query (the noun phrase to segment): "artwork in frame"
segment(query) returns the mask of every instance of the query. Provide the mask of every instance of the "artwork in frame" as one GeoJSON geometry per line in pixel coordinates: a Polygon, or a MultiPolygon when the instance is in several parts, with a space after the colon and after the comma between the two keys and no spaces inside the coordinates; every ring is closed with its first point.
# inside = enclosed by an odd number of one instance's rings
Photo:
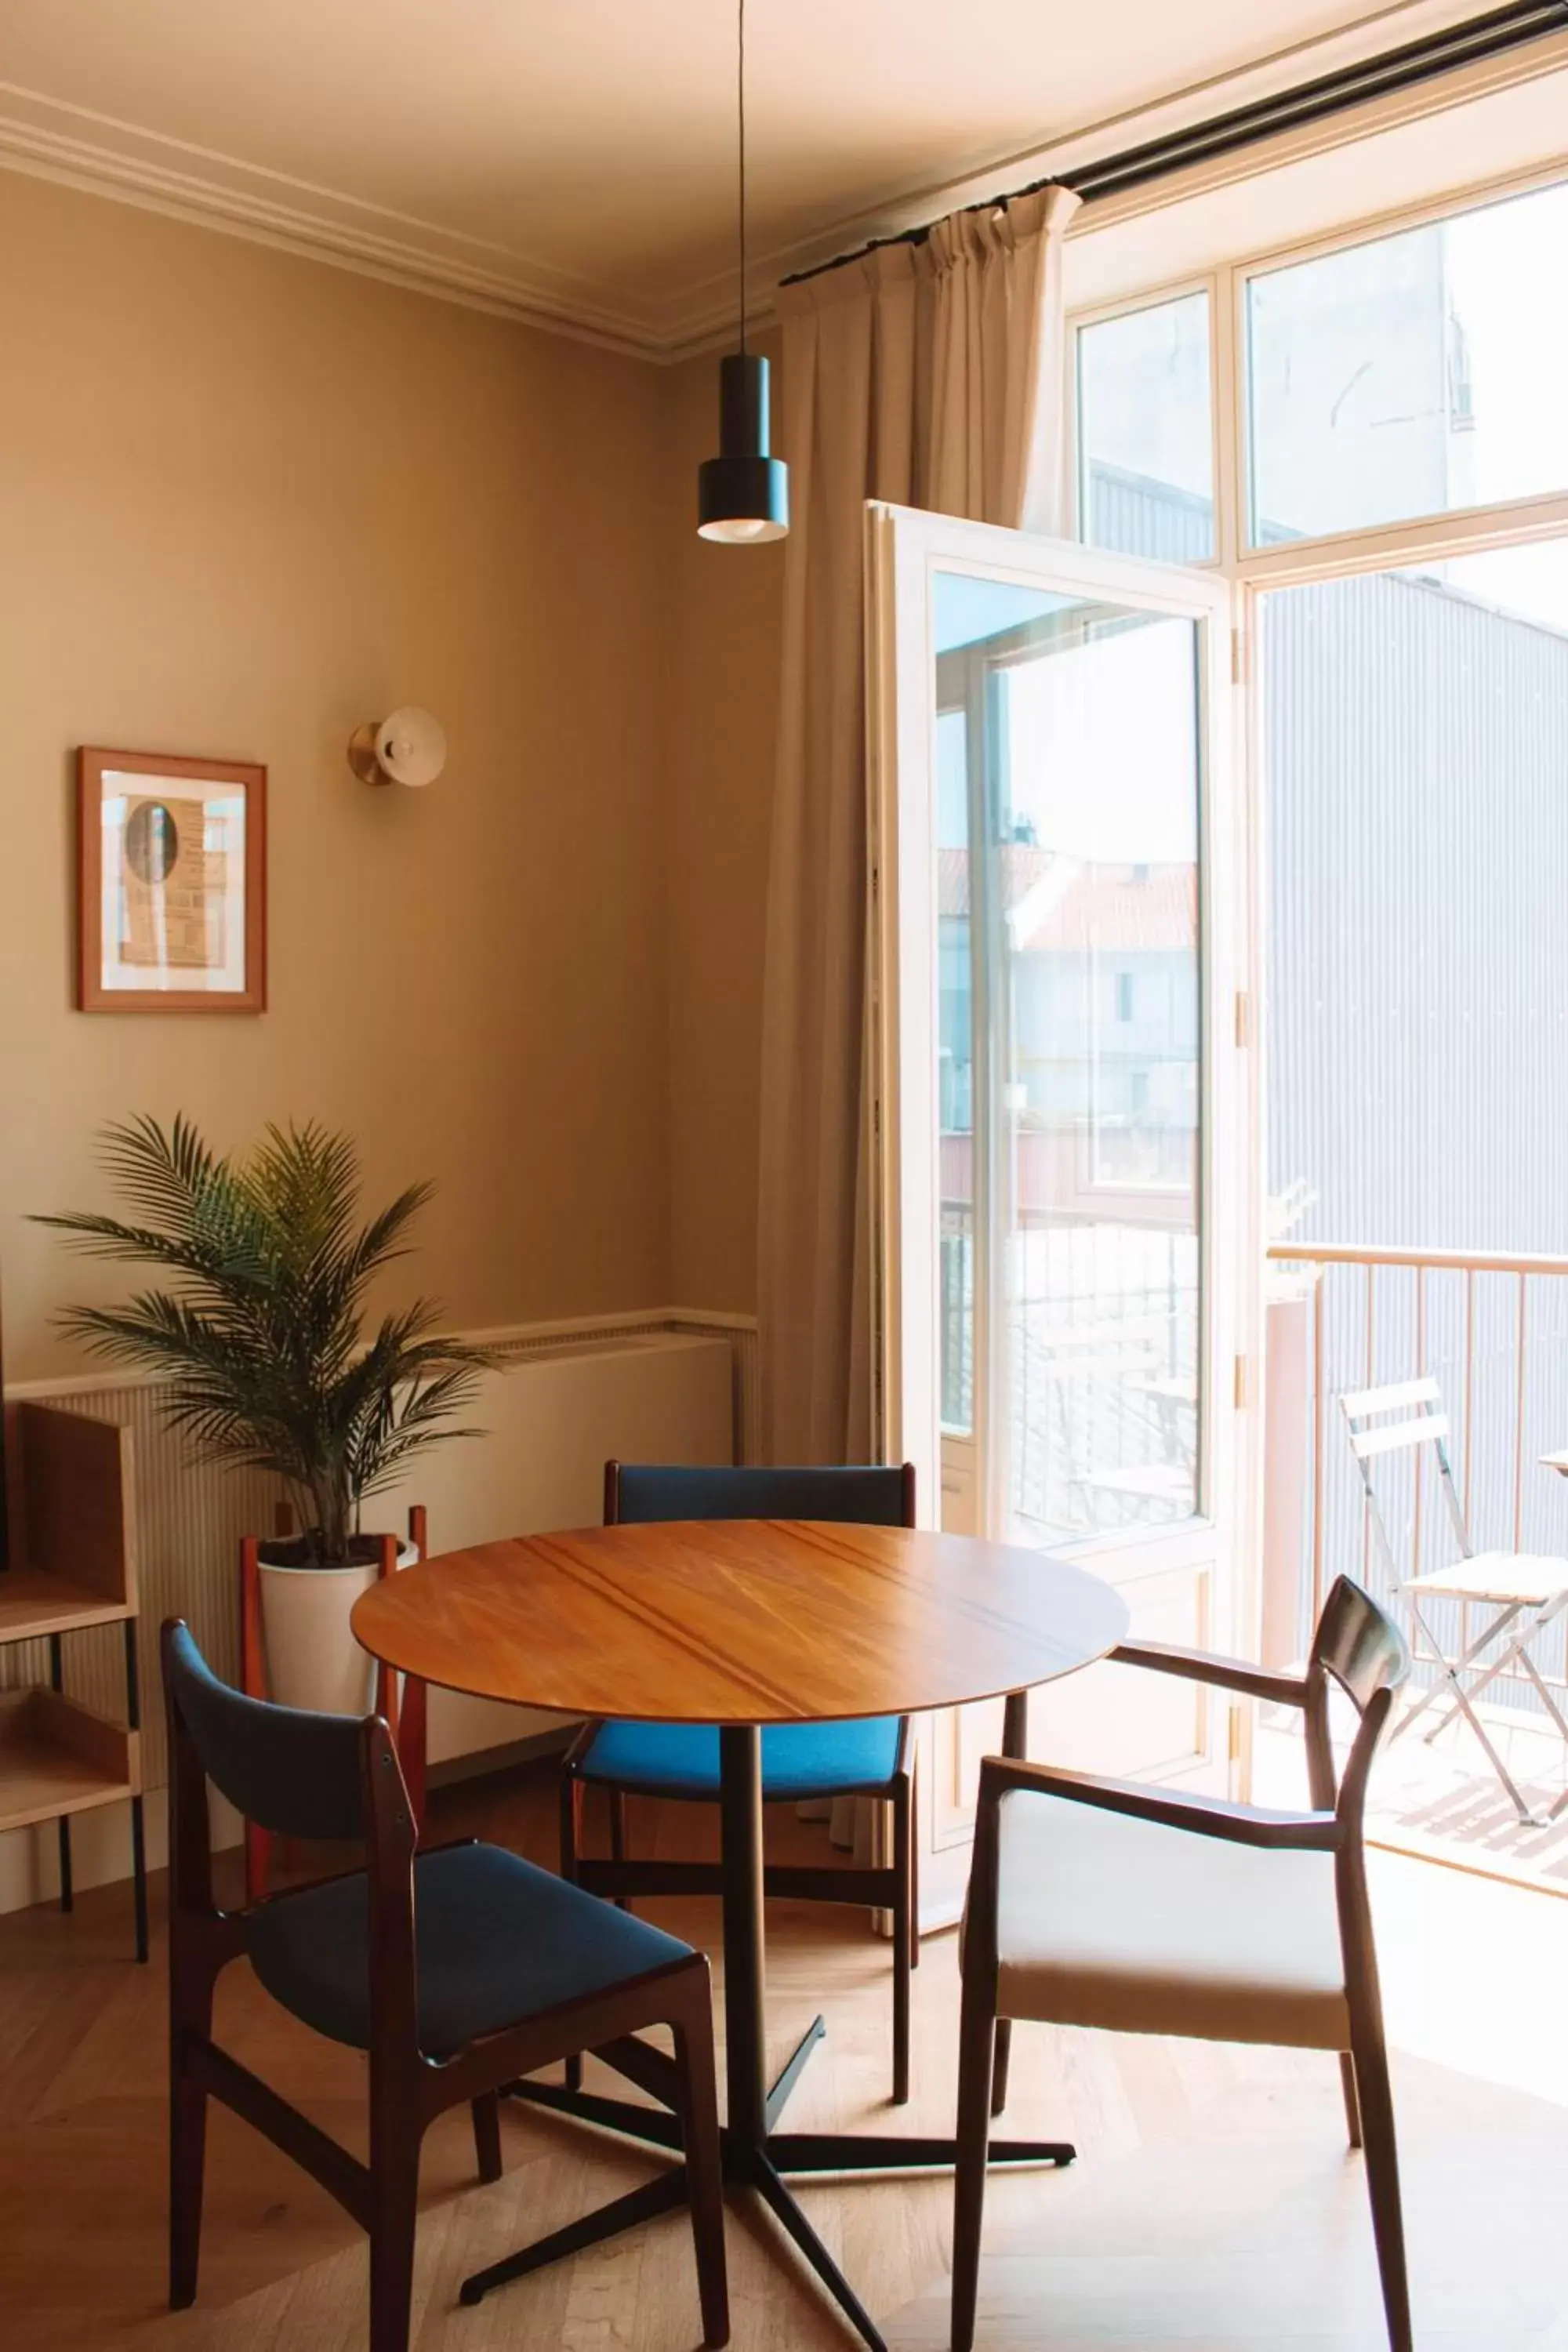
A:
{"type": "Polygon", "coordinates": [[[261,1012],[266,1006],[266,769],[261,764],[82,748],[78,758],[78,1005],[85,1012],[261,1012]]]}

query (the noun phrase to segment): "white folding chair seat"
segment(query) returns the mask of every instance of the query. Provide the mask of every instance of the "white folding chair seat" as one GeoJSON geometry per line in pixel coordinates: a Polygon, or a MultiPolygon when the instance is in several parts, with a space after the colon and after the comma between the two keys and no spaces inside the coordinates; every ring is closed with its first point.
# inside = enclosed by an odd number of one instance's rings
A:
{"type": "MultiPolygon", "coordinates": [[[[1426,1377],[1344,1393],[1339,1399],[1362,1479],[1367,1519],[1390,1578],[1405,1600],[1416,1632],[1429,1647],[1415,1654],[1436,1660],[1443,1680],[1421,1697],[1392,1734],[1401,1738],[1436,1702],[1446,1697],[1448,1704],[1426,1735],[1428,1743],[1461,1714],[1473,1730],[1522,1822],[1537,1822],[1476,1709],[1475,1701],[1503,1675],[1513,1670],[1530,1681],[1548,1717],[1568,1748],[1568,1721],[1537,1668],[1531,1647],[1568,1607],[1568,1559],[1549,1556],[1474,1549],[1447,1450],[1449,1425],[1436,1380],[1426,1377]],[[1371,1465],[1397,1452],[1415,1451],[1415,1476],[1421,1475],[1419,1449],[1431,1447],[1438,1481],[1461,1557],[1445,1568],[1412,1577],[1402,1577],[1376,1495],[1371,1465]],[[1422,1605],[1443,1601],[1490,1610],[1491,1615],[1472,1638],[1467,1618],[1463,1649],[1450,1657],[1422,1605]]],[[[1545,1817],[1552,1822],[1568,1804],[1567,1790],[1545,1817]]]]}
{"type": "Polygon", "coordinates": [[[1407,1593],[1420,1593],[1479,1602],[1541,1608],[1561,1601],[1568,1591],[1568,1559],[1540,1555],[1488,1552],[1475,1554],[1438,1570],[1405,1580],[1403,1588],[1407,1593]]]}

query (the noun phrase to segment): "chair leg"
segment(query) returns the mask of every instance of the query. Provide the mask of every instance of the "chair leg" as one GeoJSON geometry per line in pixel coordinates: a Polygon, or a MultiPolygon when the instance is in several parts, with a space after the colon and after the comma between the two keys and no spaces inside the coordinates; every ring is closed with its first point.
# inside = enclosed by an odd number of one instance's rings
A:
{"type": "Polygon", "coordinates": [[[915,1763],[910,1763],[910,1835],[909,1885],[909,1903],[910,1924],[910,1968],[919,1968],[921,1957],[919,1834],[918,1784],[915,1763]]]}
{"type": "Polygon", "coordinates": [[[582,1842],[584,1792],[583,1782],[577,1772],[563,1769],[559,1785],[559,1873],[567,1883],[577,1884],[578,1864],[582,1842]]]}
{"type": "Polygon", "coordinates": [[[375,2117],[373,2091],[370,2242],[370,2352],[409,2352],[420,2144],[420,2134],[409,2122],[398,2116],[375,2117]]]}
{"type": "Polygon", "coordinates": [[[184,2309],[193,2304],[196,2295],[204,2189],[207,2094],[189,2077],[184,2061],[190,2035],[211,2032],[212,1989],[206,1990],[205,2021],[171,2022],[170,2074],[170,2176],[169,2302],[173,2309],[184,2309]]]}
{"type": "Polygon", "coordinates": [[[480,2182],[489,2183],[500,2179],[502,2173],[499,2114],[499,2095],[492,2092],[475,2098],[470,2104],[477,2165],[480,2182]]]}
{"type": "Polygon", "coordinates": [[[1413,2347],[1394,2123],[1385,2049],[1380,2026],[1358,2034],[1353,2060],[1372,2215],[1380,2269],[1391,2352],[1411,2352],[1413,2347]]]}
{"type": "Polygon", "coordinates": [[[910,2059],[912,1905],[910,1882],[912,1844],[912,1831],[910,1780],[906,1774],[896,1783],[893,1797],[894,1864],[897,1895],[893,1910],[894,1979],[893,1994],[893,2105],[908,2104],[910,2094],[910,2059]]]}
{"type": "Polygon", "coordinates": [[[721,2159],[718,2116],[710,1995],[704,1971],[702,1999],[692,2003],[699,2013],[690,2021],[674,2022],[675,2053],[680,2075],[682,2133],[705,2346],[717,2348],[729,2343],[730,2330],[721,2159]]]}
{"type": "MultiPolygon", "coordinates": [[[[627,1824],[627,1801],[624,1790],[616,1788],[610,1791],[610,1829],[612,1858],[617,1862],[626,1860],[627,1824]]],[[[616,1905],[624,1911],[631,1909],[629,1898],[618,1895],[615,1899],[616,1905]]]]}
{"type": "Polygon", "coordinates": [[[1339,2061],[1349,2144],[1353,2149],[1363,2147],[1362,2121],[1353,2055],[1347,2052],[1340,2053],[1339,2061]]]}
{"type": "Polygon", "coordinates": [[[995,2022],[993,2074],[991,2086],[990,2114],[994,2116],[1001,2116],[1005,2106],[1008,2088],[1012,2029],[1012,2020],[999,2017],[995,2022]]]}
{"type": "Polygon", "coordinates": [[[971,2352],[975,2328],[980,2251],[986,2171],[990,2114],[994,2111],[992,2080],[994,2053],[1008,2021],[994,2019],[992,1990],[971,1974],[963,1981],[961,2015],[951,2332],[952,2352],[971,2352]]]}
{"type": "MultiPolygon", "coordinates": [[[[560,1874],[566,1882],[576,1885],[583,1836],[584,1797],[584,1783],[576,1772],[569,1769],[563,1770],[560,1785],[560,1874]]],[[[564,2061],[564,2080],[567,2089],[581,2090],[583,2084],[583,2058],[576,2053],[564,2061]]]]}

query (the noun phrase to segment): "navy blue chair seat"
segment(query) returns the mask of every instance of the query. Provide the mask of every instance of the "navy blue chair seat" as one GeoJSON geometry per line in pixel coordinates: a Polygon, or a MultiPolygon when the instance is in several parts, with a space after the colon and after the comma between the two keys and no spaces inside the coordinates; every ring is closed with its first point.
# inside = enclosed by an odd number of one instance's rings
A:
{"type": "MultiPolygon", "coordinates": [[[[798,1801],[828,1796],[885,1793],[898,1766],[900,1717],[886,1717],[765,1726],[762,1733],[763,1793],[765,1801],[798,1801]]],[[[633,1793],[717,1801],[721,1789],[719,1729],[715,1726],[613,1720],[599,1727],[578,1763],[585,1780],[611,1783],[633,1793]]]]}
{"type": "MultiPolygon", "coordinates": [[[[569,2000],[582,1999],[692,1956],[689,1946],[503,1849],[475,1843],[437,1850],[416,1858],[414,1868],[417,2041],[422,2052],[439,2057],[569,2000]]],[[[364,1873],[356,1873],[265,1902],[247,1916],[247,1947],[253,1969],[267,1990],[301,2021],[329,2038],[362,2049],[370,2047],[370,1891],[364,1873]]]]}

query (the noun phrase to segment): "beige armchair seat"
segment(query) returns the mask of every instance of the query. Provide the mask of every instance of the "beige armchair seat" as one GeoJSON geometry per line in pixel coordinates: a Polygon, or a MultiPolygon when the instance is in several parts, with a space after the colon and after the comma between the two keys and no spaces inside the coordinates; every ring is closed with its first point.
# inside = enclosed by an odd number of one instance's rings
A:
{"type": "Polygon", "coordinates": [[[1230,1845],[1212,1836],[1032,1792],[1005,1794],[998,1808],[998,2014],[1107,2030],[1342,2051],[1349,2047],[1349,2021],[1331,1853],[1230,1845]]]}
{"type": "Polygon", "coordinates": [[[1123,1662],[1302,1708],[1312,1810],[1281,1812],[993,1757],[984,1762],[963,1950],[952,2336],[952,2352],[969,2352],[973,2342],[990,2116],[1004,2106],[1012,2021],[1035,2021],[1114,2031],[1300,2047],[1339,2053],[1350,2140],[1363,2151],[1392,2352],[1412,2352],[1395,2137],[1363,1859],[1363,1814],[1367,1774],[1410,1661],[1398,1628],[1359,1586],[1341,1578],[1327,1599],[1304,1676],[1285,1675],[1208,1654],[1129,1643],[1111,1654],[1123,1662]],[[1348,1696],[1361,1719],[1342,1775],[1336,1773],[1327,1719],[1331,1685],[1348,1696]]]}

